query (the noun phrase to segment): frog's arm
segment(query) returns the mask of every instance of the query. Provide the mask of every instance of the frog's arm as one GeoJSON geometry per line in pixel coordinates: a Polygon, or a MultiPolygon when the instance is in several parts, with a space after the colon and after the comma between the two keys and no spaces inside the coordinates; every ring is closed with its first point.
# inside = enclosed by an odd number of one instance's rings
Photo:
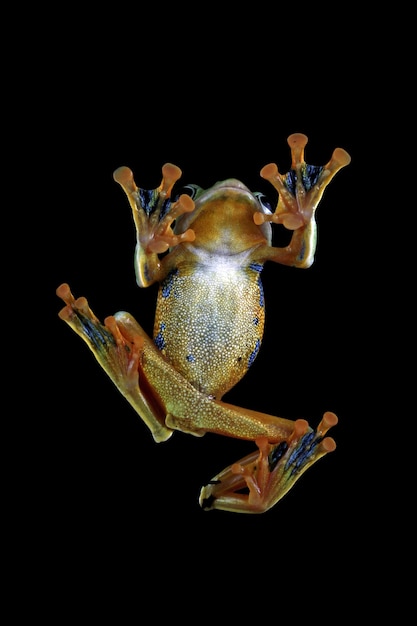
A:
{"type": "Polygon", "coordinates": [[[180,168],[167,162],[162,168],[162,182],[158,188],[151,190],[145,190],[137,187],[134,181],[133,174],[129,168],[124,166],[117,169],[113,174],[114,180],[120,184],[127,196],[131,206],[137,233],[137,241],[135,259],[135,267],[137,283],[141,287],[146,287],[157,281],[161,281],[166,275],[174,262],[172,254],[161,259],[159,255],[183,242],[191,242],[196,238],[192,229],[188,229],[184,234],[174,234],[171,226],[180,215],[194,210],[194,201],[186,194],[181,195],[176,202],[171,202],[171,194],[174,184],[182,175],[180,168]]]}
{"type": "Polygon", "coordinates": [[[312,430],[304,419],[294,421],[237,407],[215,400],[200,392],[171,365],[132,316],[124,312],[108,317],[103,325],[91,310],[85,298],[75,299],[66,283],[57,288],[57,295],[66,303],[59,315],[86,343],[113,382],[150,429],[155,441],[160,442],[169,438],[174,429],[200,436],[210,432],[256,441],[259,450],[223,471],[201,490],[200,503],[205,510],[215,508],[233,511],[260,513],[272,507],[313,463],[336,448],[334,440],[323,435],[338,422],[334,413],[325,413],[316,431],[312,430]],[[247,488],[248,494],[242,494],[242,488],[247,488]]]}
{"type": "Polygon", "coordinates": [[[304,134],[297,133],[288,137],[288,143],[291,149],[292,159],[291,170],[285,175],[280,174],[277,167],[274,163],[265,166],[261,171],[261,176],[270,182],[279,193],[278,202],[275,212],[271,215],[259,212],[254,215],[255,223],[259,225],[267,221],[283,224],[286,228],[294,232],[289,245],[283,248],[278,248],[265,245],[259,247],[255,255],[262,261],[268,260],[307,269],[313,262],[316,245],[316,232],[315,211],[326,187],[339,170],[350,163],[350,155],[344,150],[340,148],[335,149],[329,162],[324,166],[312,166],[305,163],[304,158],[304,149],[307,143],[308,139],[304,134]]]}

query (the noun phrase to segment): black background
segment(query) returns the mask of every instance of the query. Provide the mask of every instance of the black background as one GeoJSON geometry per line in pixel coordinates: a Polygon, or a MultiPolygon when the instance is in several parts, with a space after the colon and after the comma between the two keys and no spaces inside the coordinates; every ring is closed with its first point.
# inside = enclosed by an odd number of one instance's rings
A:
{"type": "MultiPolygon", "coordinates": [[[[36,216],[36,278],[30,281],[40,307],[42,332],[31,338],[31,353],[35,355],[31,377],[38,381],[31,401],[42,416],[25,431],[30,446],[36,439],[36,458],[28,477],[25,513],[31,521],[26,536],[35,555],[31,562],[35,572],[41,564],[49,570],[45,582],[63,615],[77,615],[83,602],[91,613],[113,600],[119,585],[139,614],[148,601],[156,609],[167,604],[172,615],[210,616],[223,601],[233,617],[237,603],[278,614],[292,593],[313,607],[324,595],[336,597],[345,611],[355,612],[364,597],[373,609],[368,583],[383,558],[375,530],[381,523],[380,443],[375,443],[376,416],[375,347],[379,343],[374,311],[379,308],[380,278],[375,268],[373,226],[374,188],[368,188],[370,155],[377,151],[381,125],[375,114],[379,85],[366,29],[351,23],[341,7],[330,28],[315,22],[313,14],[291,15],[279,26],[267,11],[235,16],[205,14],[202,27],[199,17],[165,9],[152,18],[114,12],[92,19],[79,15],[72,28],[53,28],[28,66],[38,80],[28,106],[33,154],[27,154],[27,169],[36,176],[31,191],[41,209],[36,216]],[[157,286],[142,290],[136,286],[133,263],[135,231],[127,198],[111,176],[118,166],[129,165],[139,186],[152,189],[160,183],[163,163],[175,163],[184,171],[181,181],[207,187],[224,178],[236,177],[253,190],[275,193],[258,172],[267,163],[276,162],[282,173],[290,167],[290,151],[285,140],[293,131],[307,134],[306,162],[316,165],[326,164],[336,146],[348,150],[353,161],[330,182],[317,211],[318,243],[314,266],[305,271],[267,263],[263,273],[266,302],[266,329],[262,349],[250,372],[224,399],[232,403],[292,419],[303,417],[316,426],[325,410],[337,412],[340,422],[332,431],[338,449],[318,462],[272,510],[262,515],[242,515],[217,511],[203,512],[197,503],[200,486],[220,470],[253,449],[253,444],[208,434],[200,439],[178,432],[166,443],[156,444],[147,429],[95,361],[87,347],[56,315],[63,304],[54,294],[59,283],[68,282],[76,296],[85,295],[98,318],[127,309],[151,334],[157,286]],[[356,574],[346,583],[346,571],[356,574]]],[[[385,126],[385,141],[392,131],[385,126]]]]}

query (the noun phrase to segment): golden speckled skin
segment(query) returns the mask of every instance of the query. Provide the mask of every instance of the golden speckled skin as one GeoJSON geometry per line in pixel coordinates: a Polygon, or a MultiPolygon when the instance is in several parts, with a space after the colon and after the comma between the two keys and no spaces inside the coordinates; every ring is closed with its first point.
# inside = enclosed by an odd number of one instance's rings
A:
{"type": "Polygon", "coordinates": [[[189,184],[187,193],[171,199],[172,190],[182,171],[171,163],[164,166],[162,184],[155,191],[137,188],[131,171],[125,167],[117,169],[113,176],[127,194],[132,210],[137,232],[135,267],[138,285],[144,287],[156,282],[160,283],[152,341],[129,313],[119,312],[100,323],[84,298],[75,299],[66,283],[57,288],[57,294],[66,304],[59,314],[87,344],[102,367],[149,428],[156,442],[166,441],[176,429],[199,436],[209,431],[232,437],[254,440],[259,450],[222,471],[201,490],[200,505],[206,510],[214,508],[245,513],[261,513],[271,508],[313,463],[336,448],[334,440],[324,434],[339,421],[334,413],[326,412],[315,431],[303,420],[290,420],[230,405],[222,401],[223,395],[241,379],[256,358],[263,337],[265,309],[261,272],[266,260],[307,269],[313,263],[316,243],[315,211],[326,186],[337,172],[350,162],[350,156],[338,147],[324,167],[306,165],[304,159],[305,135],[295,134],[288,138],[293,164],[287,174],[281,176],[275,163],[261,169],[261,176],[269,181],[278,193],[278,200],[274,213],[265,207],[259,194],[253,193],[237,179],[222,180],[206,190],[189,184]],[[271,245],[272,223],[282,224],[292,232],[291,242],[282,249],[271,245]]]}
{"type": "Polygon", "coordinates": [[[200,391],[212,397],[219,399],[241,379],[254,360],[259,349],[264,329],[264,298],[260,275],[262,264],[252,262],[252,247],[268,241],[253,219],[254,212],[263,210],[256,199],[239,181],[228,180],[206,192],[197,200],[194,219],[188,220],[187,225],[192,227],[196,236],[195,241],[182,244],[182,249],[176,258],[176,266],[161,283],[158,296],[154,332],[157,346],[178,371],[200,391]],[[232,230],[229,224],[236,225],[232,230]],[[217,242],[216,248],[211,244],[217,242]]]}
{"type": "Polygon", "coordinates": [[[221,260],[211,266],[199,265],[193,269],[185,266],[166,281],[171,283],[168,290],[165,281],[159,293],[155,324],[155,338],[163,345],[161,351],[182,375],[201,391],[219,399],[242,378],[258,352],[264,328],[264,307],[262,289],[259,279],[259,271],[241,267],[221,260]],[[193,298],[187,298],[187,294],[192,294],[193,298]]]}

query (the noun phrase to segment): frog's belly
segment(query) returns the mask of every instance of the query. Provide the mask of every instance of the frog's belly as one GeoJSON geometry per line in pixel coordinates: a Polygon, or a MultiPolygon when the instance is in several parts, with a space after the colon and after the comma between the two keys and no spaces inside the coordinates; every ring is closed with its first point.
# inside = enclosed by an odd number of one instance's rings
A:
{"type": "Polygon", "coordinates": [[[262,339],[264,324],[264,312],[263,293],[258,271],[228,268],[224,270],[216,267],[212,271],[196,272],[190,275],[178,272],[167,279],[161,286],[157,307],[154,334],[156,345],[182,375],[198,389],[219,399],[242,378],[256,357],[262,339]]]}

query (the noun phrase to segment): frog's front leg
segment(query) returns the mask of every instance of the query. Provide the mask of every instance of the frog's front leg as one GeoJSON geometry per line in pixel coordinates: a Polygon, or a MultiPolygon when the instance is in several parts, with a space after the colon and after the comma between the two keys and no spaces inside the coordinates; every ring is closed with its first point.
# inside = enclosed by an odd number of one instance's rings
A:
{"type": "Polygon", "coordinates": [[[171,201],[171,194],[174,184],[182,175],[180,168],[167,162],[162,168],[162,181],[158,188],[150,190],[142,189],[136,186],[132,172],[129,168],[124,166],[117,169],[113,174],[114,180],[120,184],[127,196],[131,207],[137,233],[137,241],[135,259],[135,269],[137,282],[140,287],[146,287],[164,278],[169,270],[168,264],[173,263],[173,254],[161,259],[159,255],[164,253],[170,248],[174,248],[181,243],[194,241],[195,235],[192,228],[181,234],[174,234],[172,226],[181,215],[194,210],[194,202],[188,195],[182,194],[175,202],[171,201]]]}
{"type": "Polygon", "coordinates": [[[259,212],[255,214],[254,219],[256,224],[260,225],[268,221],[282,224],[288,229],[293,231],[292,239],[287,247],[277,248],[265,245],[260,247],[257,252],[261,261],[273,261],[302,268],[308,268],[313,263],[317,237],[317,231],[315,219],[315,211],[327,186],[338,171],[350,163],[351,157],[346,151],[340,148],[335,149],[329,162],[324,166],[314,166],[306,164],[304,160],[304,149],[308,141],[307,137],[299,132],[288,137],[288,143],[291,149],[292,163],[290,171],[284,175],[280,174],[276,164],[272,163],[265,166],[259,174],[274,186],[279,195],[276,209],[273,215],[259,212]]]}

